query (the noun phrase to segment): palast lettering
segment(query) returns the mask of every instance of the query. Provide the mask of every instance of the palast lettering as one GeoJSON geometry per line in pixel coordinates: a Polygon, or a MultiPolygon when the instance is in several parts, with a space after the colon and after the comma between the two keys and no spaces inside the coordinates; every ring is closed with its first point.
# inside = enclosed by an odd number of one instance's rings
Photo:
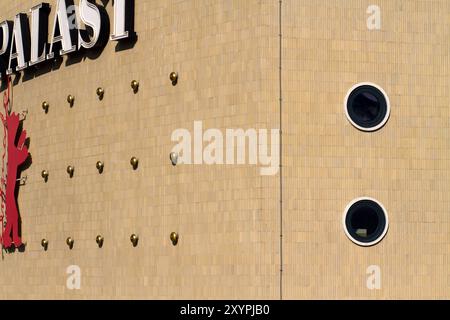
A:
{"type": "Polygon", "coordinates": [[[109,38],[109,18],[104,7],[97,5],[95,0],[79,0],[77,8],[72,0],[57,0],[55,5],[54,18],[50,35],[48,31],[51,8],[48,3],[40,3],[29,10],[29,16],[25,13],[19,13],[15,16],[13,21],[7,20],[0,23],[0,75],[10,75],[14,72],[19,72],[29,67],[37,65],[47,60],[53,59],[57,56],[63,56],[81,50],[88,50],[105,44],[108,40],[117,41],[131,38],[134,34],[134,0],[114,0],[114,13],[112,33],[109,38]]]}

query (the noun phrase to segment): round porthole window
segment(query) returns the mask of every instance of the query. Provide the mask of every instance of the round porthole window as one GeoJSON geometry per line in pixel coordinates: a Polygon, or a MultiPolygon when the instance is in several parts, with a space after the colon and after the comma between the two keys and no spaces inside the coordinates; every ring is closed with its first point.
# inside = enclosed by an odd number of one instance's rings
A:
{"type": "Polygon", "coordinates": [[[388,218],[387,213],[383,206],[376,200],[369,198],[359,198],[352,201],[347,207],[344,213],[343,220],[343,226],[346,234],[350,240],[359,245],[364,246],[371,246],[376,244],[381,241],[387,232],[388,228],[388,218]]]}
{"type": "Polygon", "coordinates": [[[360,130],[365,131],[375,131],[384,126],[388,119],[390,114],[390,102],[388,97],[382,88],[372,83],[361,83],[352,87],[347,94],[344,104],[346,115],[351,124],[360,130]]]}

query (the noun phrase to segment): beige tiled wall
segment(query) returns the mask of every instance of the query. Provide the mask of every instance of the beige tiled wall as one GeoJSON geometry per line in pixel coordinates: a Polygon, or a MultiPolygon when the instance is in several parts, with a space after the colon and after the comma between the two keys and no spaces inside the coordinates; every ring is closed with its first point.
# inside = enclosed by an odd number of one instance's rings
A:
{"type": "Polygon", "coordinates": [[[284,134],[285,253],[286,298],[448,298],[450,290],[450,223],[449,200],[450,155],[449,96],[448,92],[450,27],[447,16],[450,11],[450,1],[348,1],[292,1],[283,1],[284,57],[284,134]],[[345,236],[341,223],[343,211],[351,200],[361,196],[372,196],[382,202],[389,214],[390,227],[385,239],[375,246],[368,248],[357,247],[345,236]],[[375,133],[364,133],[357,130],[348,122],[343,109],[343,101],[347,92],[354,84],[367,81],[377,83],[388,93],[391,103],[391,116],[386,126],[375,133]],[[371,3],[381,6],[382,31],[368,31],[366,24],[366,9],[371,3]],[[381,267],[382,290],[368,290],[366,286],[366,268],[372,264],[381,267]]]}
{"type": "MultiPolygon", "coordinates": [[[[136,0],[136,29],[138,40],[133,48],[118,52],[111,41],[97,57],[85,56],[80,62],[65,61],[54,70],[14,76],[14,111],[30,110],[24,125],[31,139],[30,152],[34,163],[23,174],[29,177],[19,194],[23,240],[27,242],[26,251],[6,254],[0,264],[0,298],[251,298],[278,299],[280,295],[280,176],[260,176],[258,166],[170,165],[171,132],[179,127],[193,130],[193,120],[202,120],[205,128],[279,128],[279,0],[158,1],[136,0]],[[82,273],[81,290],[66,289],[66,267],[72,264],[79,265],[82,273]],[[173,247],[168,237],[173,230],[180,234],[179,246],[173,247]],[[135,95],[129,86],[132,79],[140,80],[140,91],[135,95]],[[139,168],[134,172],[128,162],[133,155],[140,159],[139,168]],[[134,249],[128,239],[133,232],[139,235],[139,245],[134,249]],[[171,86],[169,72],[179,72],[178,86],[171,86]],[[104,173],[99,175],[94,165],[99,159],[105,163],[104,173]],[[75,176],[70,180],[65,170],[68,164],[75,166],[75,176]],[[94,241],[98,233],[106,238],[100,250],[94,241]],[[104,87],[105,99],[99,101],[94,90],[104,87]],[[75,95],[75,105],[70,109],[66,100],[68,94],[75,95]],[[70,251],[64,241],[70,235],[76,240],[70,251]],[[51,104],[47,115],[40,108],[44,99],[51,104]],[[41,238],[49,239],[48,251],[41,250],[41,238]],[[39,174],[46,168],[50,175],[46,184],[39,174]]],[[[450,27],[447,18],[450,8],[448,1],[282,0],[283,190],[283,299],[330,298],[450,298],[450,224],[449,211],[450,171],[448,66],[450,27]],[[351,126],[344,115],[343,101],[349,87],[364,80],[380,84],[389,95],[393,109],[386,127],[375,133],[362,133],[351,126]],[[360,195],[377,198],[387,208],[391,226],[385,239],[374,247],[360,248],[347,239],[340,223],[345,205],[360,195]],[[379,4],[382,14],[382,31],[367,31],[367,5],[379,4]],[[382,290],[366,289],[366,267],[379,264],[382,272],[382,290]]],[[[0,19],[12,19],[16,13],[27,10],[39,2],[0,0],[0,19]]],[[[111,0],[106,7],[112,19],[111,0]]]]}

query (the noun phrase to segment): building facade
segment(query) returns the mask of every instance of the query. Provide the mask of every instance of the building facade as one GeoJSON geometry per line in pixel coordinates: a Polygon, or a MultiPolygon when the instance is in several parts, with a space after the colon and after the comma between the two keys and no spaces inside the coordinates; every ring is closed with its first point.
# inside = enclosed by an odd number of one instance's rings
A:
{"type": "MultiPolygon", "coordinates": [[[[446,0],[262,0],[164,1],[136,0],[133,12],[135,37],[114,39],[117,15],[112,1],[96,1],[109,37],[104,46],[62,55],[11,73],[12,111],[21,114],[23,129],[27,131],[29,159],[21,173],[17,197],[23,247],[4,251],[0,267],[0,298],[55,299],[120,298],[151,299],[450,299],[450,109],[449,80],[450,2],[446,0]],[[206,142],[194,134],[201,124],[201,134],[212,128],[226,137],[227,129],[275,132],[270,150],[279,149],[281,163],[272,162],[276,171],[262,175],[262,156],[252,163],[249,149],[243,163],[225,161],[229,145],[223,142],[223,158],[208,162],[205,155],[206,142]],[[185,151],[177,154],[174,132],[192,132],[192,157],[190,165],[185,151]],[[371,203],[371,216],[362,222],[348,215],[360,199],[371,203]],[[366,117],[376,123],[368,128],[357,121],[365,121],[354,104],[376,101],[366,117]],[[173,231],[179,236],[176,245],[170,240],[173,231]],[[360,95],[350,89],[370,88],[360,95]],[[97,235],[103,238],[103,246],[97,245],[97,235]],[[72,177],[67,173],[68,165],[73,168],[72,177]],[[138,240],[133,244],[129,238],[134,234],[138,240]],[[358,222],[376,227],[358,227],[358,222]],[[129,162],[135,156],[135,168],[129,162]]],[[[16,14],[25,13],[33,36],[31,9],[42,2],[33,0],[0,1],[0,21],[15,20],[16,14]]],[[[48,14],[48,42],[50,42],[58,4],[67,4],[67,19],[81,29],[82,10],[69,10],[70,1],[47,0],[51,8],[48,14]]],[[[7,55],[2,81],[2,94],[8,91],[7,67],[18,68],[20,60],[7,55]]],[[[8,52],[17,52],[26,39],[24,30],[22,36],[8,52]]],[[[84,19],[95,12],[86,7],[84,19]]],[[[258,134],[258,157],[263,142],[258,134]]]]}

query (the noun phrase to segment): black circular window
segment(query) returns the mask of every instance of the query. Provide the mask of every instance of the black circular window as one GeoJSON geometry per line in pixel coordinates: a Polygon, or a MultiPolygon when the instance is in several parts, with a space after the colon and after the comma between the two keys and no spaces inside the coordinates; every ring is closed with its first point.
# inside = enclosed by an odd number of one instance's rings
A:
{"type": "Polygon", "coordinates": [[[362,198],[354,201],[348,206],[344,216],[344,226],[347,236],[354,242],[360,245],[369,246],[378,243],[383,238],[387,231],[388,223],[387,215],[383,207],[377,202],[372,199],[366,198],[362,198]]]}
{"type": "Polygon", "coordinates": [[[371,84],[361,84],[352,88],[348,93],[345,106],[348,119],[354,126],[361,130],[368,131],[372,131],[377,130],[383,126],[389,117],[390,109],[389,101],[387,97],[384,93],[381,88],[371,84]]]}

